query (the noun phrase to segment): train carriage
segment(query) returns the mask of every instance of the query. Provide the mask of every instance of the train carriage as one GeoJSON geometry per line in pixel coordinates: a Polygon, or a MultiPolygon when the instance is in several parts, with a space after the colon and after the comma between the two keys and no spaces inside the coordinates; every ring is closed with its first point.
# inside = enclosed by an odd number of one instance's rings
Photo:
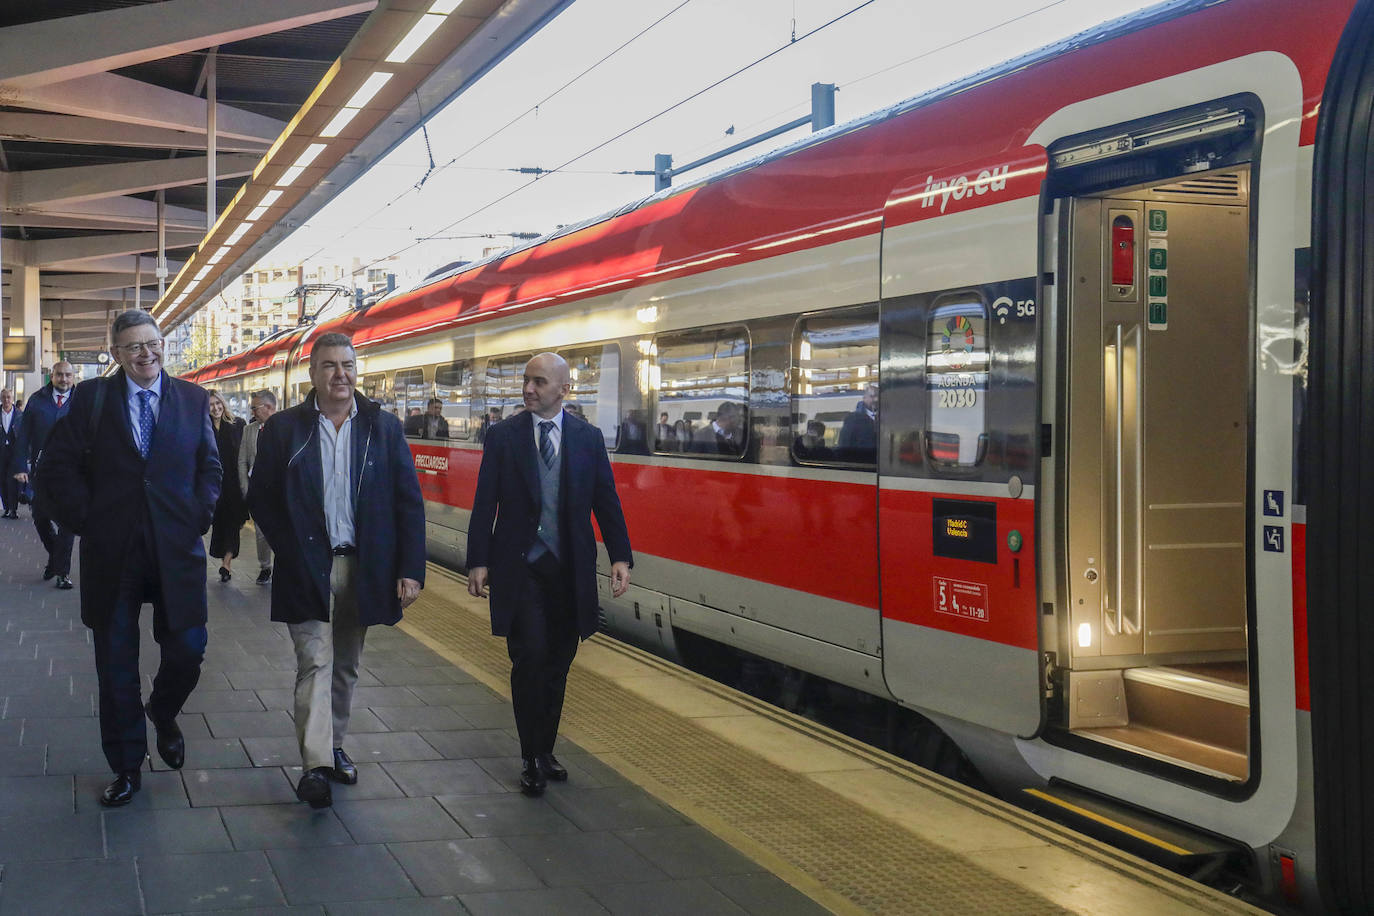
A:
{"type": "Polygon", "coordinates": [[[1374,207],[1367,186],[1374,73],[1374,2],[1187,1],[1164,4],[682,188],[672,189],[319,325],[299,328],[190,376],[239,398],[266,386],[292,404],[305,394],[311,341],[327,330],[350,333],[358,349],[360,389],[400,415],[439,396],[452,438],[413,441],[433,557],[460,568],[485,425],[519,407],[521,366],[536,351],[559,350],[573,367],[571,403],[604,432],[637,553],[635,584],[621,600],[601,592],[609,632],[707,666],[770,667],[786,692],[818,683],[854,691],[885,708],[893,747],[937,767],[966,759],[999,791],[1098,828],[1180,867],[1238,866],[1257,890],[1316,908],[1360,910],[1374,903],[1365,782],[1374,754],[1364,728],[1372,643],[1358,620],[1368,599],[1369,490],[1358,445],[1369,436],[1374,207]]]}

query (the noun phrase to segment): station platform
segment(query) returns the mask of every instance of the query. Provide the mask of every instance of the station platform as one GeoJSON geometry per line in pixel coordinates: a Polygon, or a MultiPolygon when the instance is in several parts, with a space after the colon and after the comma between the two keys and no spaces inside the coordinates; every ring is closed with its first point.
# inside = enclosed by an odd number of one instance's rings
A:
{"type": "MultiPolygon", "coordinates": [[[[103,810],[96,798],[110,776],[99,748],[91,641],[79,619],[78,594],[40,581],[43,555],[26,510],[0,527],[0,915],[243,912],[321,914],[741,914],[882,913],[1153,914],[1261,912],[1233,899],[605,637],[584,643],[570,678],[559,754],[571,777],[534,800],[518,794],[518,747],[509,705],[505,643],[489,634],[485,603],[468,597],[462,577],[431,565],[426,589],[399,627],[370,629],[346,747],[360,768],[357,786],[335,786],[333,807],[314,812],[293,797],[300,770],[290,714],[294,661],[286,628],[268,621],[268,589],[256,585],[251,527],[230,583],[220,584],[211,564],[209,644],[201,682],[179,720],[187,739],[187,766],[170,772],[154,754],[140,793],[126,809],[103,810]]],[[[142,668],[149,677],[158,656],[146,622],[142,668]]]]}

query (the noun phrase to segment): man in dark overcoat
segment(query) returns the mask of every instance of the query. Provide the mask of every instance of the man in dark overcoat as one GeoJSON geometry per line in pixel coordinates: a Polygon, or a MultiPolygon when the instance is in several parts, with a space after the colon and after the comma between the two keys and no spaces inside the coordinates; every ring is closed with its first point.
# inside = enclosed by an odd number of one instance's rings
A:
{"type": "Polygon", "coordinates": [[[111,352],[121,368],[111,377],[88,380],[77,387],[67,416],[57,422],[48,440],[37,481],[41,498],[49,501],[58,520],[80,536],[81,621],[93,631],[103,750],[115,777],[99,799],[109,807],[127,804],[141,786],[140,770],[148,751],[139,670],[140,610],[145,601],[153,604],[153,632],[162,656],[145,713],[155,726],[157,751],[170,768],[184,765],[185,741],[175,719],[196,685],[207,640],[206,556],[201,536],[209,527],[223,477],[203,389],[163,372],[161,332],[149,313],[134,308],[117,315],[110,328],[111,352]]]}
{"type": "Polygon", "coordinates": [[[376,624],[395,625],[423,586],[426,558],[423,498],[400,420],[356,391],[356,357],[349,337],[331,332],[315,340],[310,355],[310,376],[314,387],[301,404],[271,416],[260,429],[248,496],[251,514],[274,550],[271,620],[287,623],[298,660],[293,712],[304,770],[296,795],[317,809],[332,804],[331,780],[354,785],[358,771],[343,749],[366,628],[376,624]]]}
{"type": "Polygon", "coordinates": [[[558,354],[543,353],[527,362],[522,393],[526,410],[491,427],[486,436],[468,532],[468,589],[479,598],[490,583],[490,608],[493,634],[506,637],[511,663],[512,700],[522,751],[521,791],[530,796],[542,794],[548,779],[566,780],[568,774],[553,754],[569,669],[581,640],[590,637],[597,629],[596,542],[590,519],[594,513],[611,562],[611,592],[619,598],[629,586],[632,557],[628,534],[601,430],[562,408],[570,386],[569,366],[558,354]]]}
{"type": "MultiPolygon", "coordinates": [[[[50,376],[50,382],[29,398],[28,405],[21,417],[14,450],[6,473],[14,477],[19,484],[32,486],[45,445],[53,427],[70,410],[74,372],[72,365],[65,360],[54,363],[50,376]]],[[[45,512],[46,507],[39,503],[31,506],[34,524],[48,556],[43,572],[45,582],[55,576],[57,589],[71,589],[70,568],[74,537],[71,531],[58,523],[45,512]]]]}

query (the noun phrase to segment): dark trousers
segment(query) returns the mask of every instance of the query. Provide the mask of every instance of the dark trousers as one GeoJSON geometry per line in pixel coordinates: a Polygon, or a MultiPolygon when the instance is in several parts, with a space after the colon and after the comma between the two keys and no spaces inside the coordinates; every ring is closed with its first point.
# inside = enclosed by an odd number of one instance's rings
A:
{"type": "Polygon", "coordinates": [[[533,566],[526,577],[525,592],[507,638],[508,653],[512,662],[511,681],[513,709],[523,758],[552,752],[560,721],[568,673],[579,643],[570,577],[553,562],[546,569],[536,570],[533,566]]]}
{"type": "MultiPolygon", "coordinates": [[[[0,473],[0,503],[6,513],[18,510],[18,482],[11,473],[0,473]]],[[[7,459],[0,467],[5,467],[8,463],[7,459]]]]}
{"type": "Polygon", "coordinates": [[[52,519],[40,513],[37,507],[33,507],[33,521],[43,545],[48,554],[47,566],[49,571],[58,576],[66,576],[70,575],[71,559],[74,537],[71,531],[59,525],[52,519]]]}
{"type": "Polygon", "coordinates": [[[175,630],[169,628],[162,598],[155,556],[144,538],[139,537],[131,545],[118,586],[117,600],[109,619],[93,631],[96,669],[99,688],[99,715],[103,751],[111,770],[117,773],[140,769],[147,754],[146,722],[142,700],[139,661],[141,627],[139,621],[143,603],[153,603],[153,631],[161,656],[146,714],[158,722],[173,721],[198,682],[208,634],[204,625],[175,630]]]}

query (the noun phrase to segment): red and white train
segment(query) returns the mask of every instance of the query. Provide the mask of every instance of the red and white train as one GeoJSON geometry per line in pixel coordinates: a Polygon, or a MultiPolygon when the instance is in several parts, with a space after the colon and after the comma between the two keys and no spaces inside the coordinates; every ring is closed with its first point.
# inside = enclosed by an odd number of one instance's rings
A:
{"type": "Polygon", "coordinates": [[[636,552],[635,587],[620,601],[602,593],[609,632],[697,660],[760,659],[791,677],[847,686],[883,702],[898,748],[920,759],[933,721],[995,787],[1181,863],[1228,861],[1265,894],[1332,911],[1374,908],[1374,625],[1374,475],[1365,445],[1374,439],[1374,1],[1189,0],[1170,2],[808,139],[699,183],[666,191],[320,325],[297,329],[190,375],[243,408],[250,390],[272,388],[290,404],[305,394],[311,341],[327,330],[350,333],[358,349],[361,389],[400,414],[440,397],[452,438],[414,441],[434,557],[461,567],[483,428],[491,409],[516,409],[524,360],[541,350],[559,350],[574,367],[572,401],[605,433],[636,552]]]}

